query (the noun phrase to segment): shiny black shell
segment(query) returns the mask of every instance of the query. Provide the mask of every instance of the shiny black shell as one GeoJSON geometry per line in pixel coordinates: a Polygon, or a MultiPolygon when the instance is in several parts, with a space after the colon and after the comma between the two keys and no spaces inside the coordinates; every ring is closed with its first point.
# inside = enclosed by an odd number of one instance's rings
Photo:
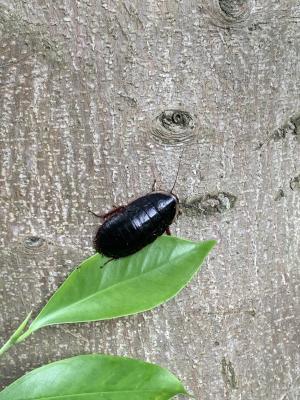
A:
{"type": "Polygon", "coordinates": [[[132,254],[143,248],[165,232],[176,216],[178,209],[178,198],[173,194],[165,192],[152,192],[133,201],[123,208],[109,216],[99,228],[94,239],[94,246],[96,251],[108,257],[115,258],[121,258],[132,254]]]}

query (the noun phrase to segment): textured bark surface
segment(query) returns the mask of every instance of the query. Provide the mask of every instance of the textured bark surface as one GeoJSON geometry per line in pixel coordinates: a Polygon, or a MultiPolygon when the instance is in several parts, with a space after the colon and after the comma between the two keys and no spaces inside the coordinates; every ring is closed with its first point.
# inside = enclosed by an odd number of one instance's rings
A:
{"type": "Polygon", "coordinates": [[[103,211],[148,191],[155,175],[163,188],[171,188],[182,147],[184,151],[176,192],[182,200],[184,213],[173,228],[174,234],[193,239],[218,239],[219,243],[196,279],[172,301],[150,312],[117,320],[82,325],[65,325],[43,329],[9,352],[1,361],[1,385],[6,385],[28,370],[51,361],[77,354],[95,352],[132,356],[160,364],[176,373],[197,399],[295,400],[300,398],[299,305],[300,215],[300,109],[299,58],[300,8],[298,0],[111,1],[93,0],[51,2],[44,0],[0,0],[0,78],[1,212],[0,338],[6,339],[31,309],[36,313],[76,264],[92,253],[92,238],[98,223],[87,211],[88,207],[103,211]]]}

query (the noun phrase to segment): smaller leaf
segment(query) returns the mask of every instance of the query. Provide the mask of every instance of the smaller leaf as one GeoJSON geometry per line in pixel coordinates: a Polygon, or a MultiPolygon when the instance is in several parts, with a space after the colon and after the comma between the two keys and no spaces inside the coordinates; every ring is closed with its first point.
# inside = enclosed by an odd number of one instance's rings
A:
{"type": "Polygon", "coordinates": [[[100,355],[79,355],[78,356],[52,363],[34,370],[20,378],[5,389],[0,394],[0,400],[126,400],[168,400],[178,394],[187,394],[181,382],[167,370],[156,365],[133,359],[123,357],[100,355]]]}

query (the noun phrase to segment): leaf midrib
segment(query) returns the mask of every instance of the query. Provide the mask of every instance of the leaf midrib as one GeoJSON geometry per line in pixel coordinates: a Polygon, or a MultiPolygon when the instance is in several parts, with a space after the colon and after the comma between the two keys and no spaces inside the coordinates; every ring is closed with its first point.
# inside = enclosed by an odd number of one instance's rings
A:
{"type": "MultiPolygon", "coordinates": [[[[81,395],[87,396],[92,395],[111,394],[111,395],[116,394],[125,393],[123,394],[138,393],[156,393],[159,391],[157,390],[119,390],[115,391],[99,391],[95,392],[79,393],[53,396],[41,397],[35,397],[28,400],[39,400],[56,399],[60,399],[77,396],[83,396],[81,395]]],[[[180,392],[175,392],[178,393],[180,392]]]]}
{"type": "MultiPolygon", "coordinates": [[[[60,309],[59,310],[52,313],[52,316],[56,314],[57,315],[61,314],[63,310],[64,311],[87,301],[92,298],[97,296],[100,292],[102,294],[118,285],[133,281],[140,278],[141,276],[145,276],[153,272],[153,271],[162,269],[165,265],[170,263],[170,260],[167,261],[160,266],[154,270],[151,270],[129,279],[121,282],[118,282],[100,291],[92,293],[92,294],[80,300],[70,304],[67,306],[60,309]]],[[[186,255],[186,253],[192,254],[192,253],[196,252],[196,249],[195,249],[191,251],[187,251],[176,258],[176,260],[181,259],[186,255]]],[[[35,321],[30,325],[32,326],[35,321]]],[[[42,317],[41,320],[43,319],[42,317]]]]}

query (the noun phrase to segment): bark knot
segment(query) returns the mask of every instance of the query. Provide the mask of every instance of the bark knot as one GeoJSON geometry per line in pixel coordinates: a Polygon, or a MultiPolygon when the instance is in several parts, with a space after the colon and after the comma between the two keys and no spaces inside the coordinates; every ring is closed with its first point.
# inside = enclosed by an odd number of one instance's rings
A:
{"type": "Polygon", "coordinates": [[[254,8],[254,0],[206,0],[206,7],[207,11],[211,18],[213,24],[220,27],[227,28],[232,28],[237,27],[240,25],[244,25],[251,15],[254,8]]]}
{"type": "Polygon", "coordinates": [[[237,19],[243,18],[245,14],[247,14],[249,10],[249,1],[247,0],[219,0],[219,4],[222,11],[227,15],[232,18],[237,19]]]}
{"type": "Polygon", "coordinates": [[[300,191],[300,173],[299,175],[295,177],[290,180],[290,186],[291,190],[296,191],[300,191]]]}
{"type": "Polygon", "coordinates": [[[38,249],[39,248],[45,245],[45,241],[43,238],[36,236],[30,236],[26,238],[25,237],[24,244],[25,248],[32,250],[38,249]]]}
{"type": "Polygon", "coordinates": [[[216,193],[211,193],[201,196],[193,196],[187,199],[183,202],[182,206],[186,214],[191,216],[195,216],[202,215],[209,216],[220,213],[223,213],[233,208],[235,205],[237,198],[236,196],[230,193],[224,192],[220,192],[216,193]]]}
{"type": "Polygon", "coordinates": [[[165,144],[174,145],[180,145],[178,144],[189,142],[193,140],[195,136],[194,133],[194,121],[192,116],[189,112],[178,109],[169,109],[162,112],[156,117],[154,119],[152,123],[151,133],[156,140],[165,144]]]}
{"type": "Polygon", "coordinates": [[[238,385],[236,376],[235,371],[233,365],[230,360],[226,360],[226,359],[224,356],[221,361],[221,365],[222,369],[221,369],[223,380],[226,386],[232,389],[237,389],[238,385]]]}

